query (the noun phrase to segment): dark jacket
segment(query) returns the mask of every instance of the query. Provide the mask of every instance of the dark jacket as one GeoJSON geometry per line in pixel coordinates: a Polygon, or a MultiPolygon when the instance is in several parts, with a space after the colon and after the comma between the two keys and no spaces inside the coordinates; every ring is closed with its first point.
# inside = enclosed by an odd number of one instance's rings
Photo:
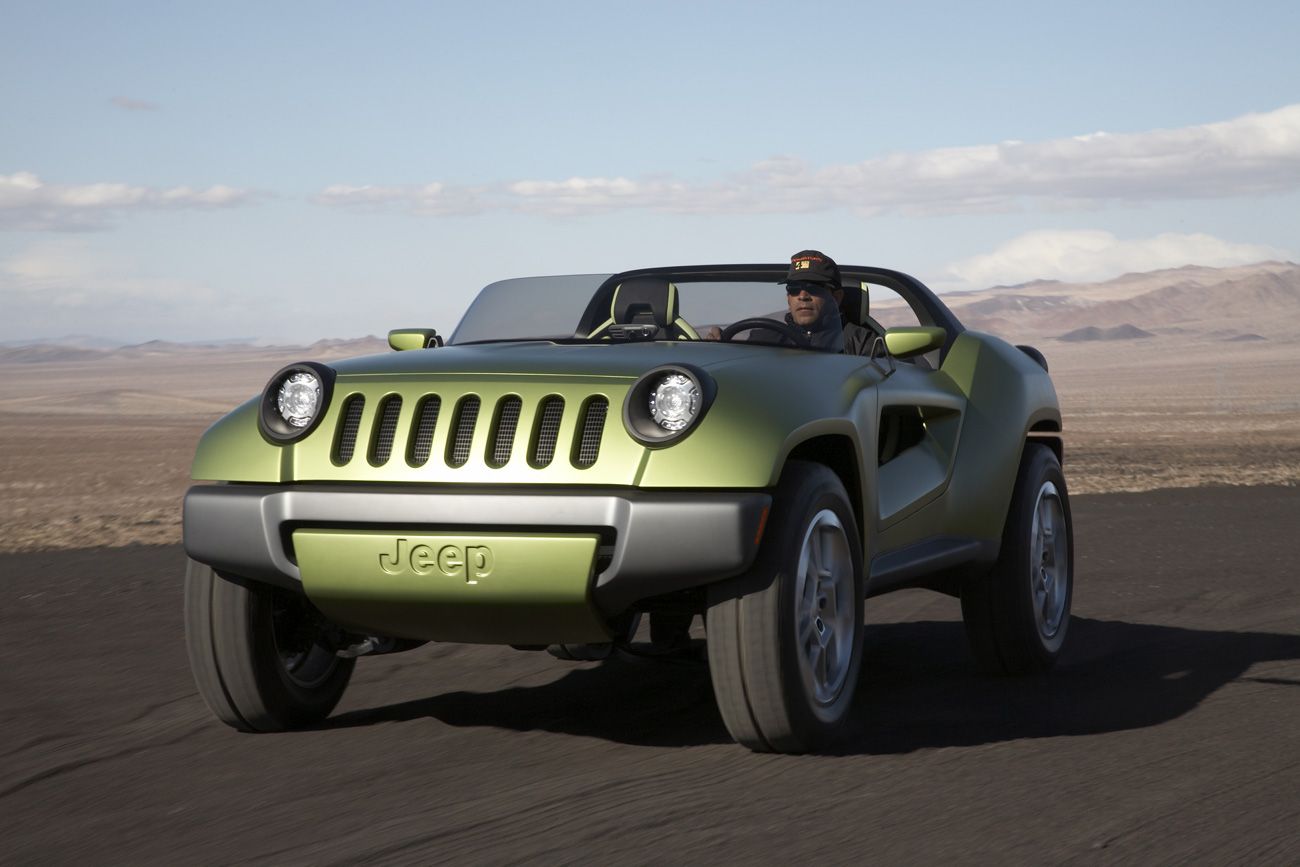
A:
{"type": "Polygon", "coordinates": [[[848,322],[838,321],[825,316],[809,328],[796,325],[791,315],[787,313],[784,321],[808,337],[814,347],[822,350],[866,357],[870,354],[875,335],[870,329],[848,322]]]}
{"type": "Polygon", "coordinates": [[[866,356],[870,355],[872,347],[876,334],[867,328],[856,324],[845,322],[842,326],[845,344],[842,353],[851,355],[866,356]]]}

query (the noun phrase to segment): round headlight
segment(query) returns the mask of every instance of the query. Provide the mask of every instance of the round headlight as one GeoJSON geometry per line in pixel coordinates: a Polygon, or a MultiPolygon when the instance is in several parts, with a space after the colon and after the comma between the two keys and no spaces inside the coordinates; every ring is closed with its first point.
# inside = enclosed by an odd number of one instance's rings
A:
{"type": "Polygon", "coordinates": [[[698,413],[701,395],[698,387],[691,379],[681,374],[675,373],[662,377],[649,396],[648,405],[650,415],[654,422],[667,431],[679,431],[690,425],[698,413]]]}
{"type": "Polygon", "coordinates": [[[320,407],[323,389],[320,380],[313,373],[303,370],[299,370],[290,374],[279,387],[277,397],[277,409],[283,419],[295,428],[305,428],[313,421],[320,407]]]}
{"type": "Polygon", "coordinates": [[[320,424],[330,404],[335,376],[334,369],[315,362],[301,362],[284,367],[271,377],[263,391],[258,416],[258,427],[264,438],[276,445],[284,445],[298,440],[308,435],[320,424]]]}
{"type": "Polygon", "coordinates": [[[717,394],[717,383],[703,370],[687,363],[658,366],[639,377],[629,390],[623,404],[622,414],[625,428],[632,438],[643,445],[653,448],[665,447],[684,438],[699,426],[717,394]]]}

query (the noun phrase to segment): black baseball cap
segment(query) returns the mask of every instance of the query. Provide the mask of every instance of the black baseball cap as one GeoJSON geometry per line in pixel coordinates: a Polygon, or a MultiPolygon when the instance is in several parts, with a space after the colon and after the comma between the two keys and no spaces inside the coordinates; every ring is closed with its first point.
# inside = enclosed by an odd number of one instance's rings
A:
{"type": "Polygon", "coordinates": [[[802,250],[791,257],[790,268],[785,279],[777,282],[786,284],[800,282],[817,283],[838,289],[841,285],[839,269],[834,260],[817,250],[802,250]]]}

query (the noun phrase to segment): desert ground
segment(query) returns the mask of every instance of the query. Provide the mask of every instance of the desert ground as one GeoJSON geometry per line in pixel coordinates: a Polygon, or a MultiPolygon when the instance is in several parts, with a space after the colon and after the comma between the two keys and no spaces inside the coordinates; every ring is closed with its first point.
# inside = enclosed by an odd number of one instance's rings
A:
{"type": "MultiPolygon", "coordinates": [[[[0,552],[174,543],[180,540],[180,501],[189,482],[187,469],[199,436],[220,415],[257,393],[277,367],[306,357],[329,358],[330,353],[303,356],[304,350],[199,350],[132,354],[114,353],[92,359],[0,363],[0,552]]],[[[1047,356],[1063,408],[1068,480],[1077,494],[1220,485],[1295,484],[1300,481],[1300,338],[1237,342],[1213,337],[1161,335],[1141,340],[1081,342],[1034,340],[1047,356]]],[[[377,352],[378,341],[369,341],[363,349],[377,352]]]]}
{"type": "MultiPolygon", "coordinates": [[[[1056,672],[1048,677],[1001,681],[978,674],[967,649],[955,600],[914,590],[873,599],[853,733],[841,756],[757,756],[730,744],[713,702],[706,665],[687,661],[574,663],[502,648],[427,645],[409,653],[363,660],[339,710],[317,730],[280,735],[239,735],[213,720],[191,683],[181,629],[180,504],[195,443],[211,421],[254,394],[283,363],[383,350],[378,340],[283,349],[152,346],[103,353],[42,347],[0,351],[0,632],[7,644],[0,676],[0,863],[305,863],[730,862],[929,863],[1295,863],[1300,837],[1300,602],[1295,586],[1295,540],[1300,508],[1300,303],[1270,317],[1239,316],[1226,331],[1206,326],[1197,296],[1166,291],[1205,276],[1103,287],[1083,304],[1076,286],[1012,287],[970,300],[964,319],[1020,332],[1047,355],[1061,400],[1078,547],[1072,638],[1056,672]],[[1182,319],[1140,320],[1145,337],[1103,339],[1132,332],[1137,290],[1183,304],[1182,319]],[[1088,339],[1059,339],[1082,327],[1088,339]]],[[[1300,268],[1228,276],[1239,299],[1244,279],[1265,301],[1279,272],[1300,300],[1300,268]]]]}

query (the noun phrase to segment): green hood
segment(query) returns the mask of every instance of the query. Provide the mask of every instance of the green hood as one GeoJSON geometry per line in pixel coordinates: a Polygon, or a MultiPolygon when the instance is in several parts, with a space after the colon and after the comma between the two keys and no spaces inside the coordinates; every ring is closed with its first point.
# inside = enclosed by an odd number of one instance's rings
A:
{"type": "Polygon", "coordinates": [[[707,341],[567,345],[536,341],[458,346],[396,352],[330,363],[338,374],[331,403],[316,430],[291,446],[272,445],[257,432],[257,399],[213,425],[200,444],[193,471],[195,479],[272,482],[610,485],[678,488],[697,486],[703,479],[718,487],[753,488],[770,485],[792,430],[809,437],[851,425],[844,413],[874,368],[864,359],[802,350],[707,341]],[[625,396],[636,379],[657,367],[688,364],[707,370],[717,382],[717,398],[696,430],[671,446],[649,449],[630,437],[621,418],[625,396]],[[563,402],[559,427],[548,435],[557,447],[547,462],[535,457],[544,404],[553,398],[563,402]],[[502,414],[512,402],[513,446],[496,453],[502,414]],[[435,397],[438,401],[424,441],[420,433],[426,408],[435,397]],[[847,381],[846,389],[809,389],[809,382],[847,381]],[[578,460],[588,433],[594,437],[591,463],[578,460]],[[465,400],[473,400],[475,415],[464,425],[459,424],[465,400]],[[358,415],[346,420],[355,403],[358,415]],[[417,457],[413,443],[424,442],[417,457]],[[592,405],[600,415],[588,417],[592,405]]]}
{"type": "Polygon", "coordinates": [[[805,355],[803,351],[714,342],[667,342],[565,345],[539,342],[480,344],[398,352],[339,361],[330,365],[343,377],[425,374],[466,375],[531,375],[584,376],[608,378],[636,378],[657,365],[687,363],[709,368],[746,358],[771,357],[786,353],[805,355]]]}

